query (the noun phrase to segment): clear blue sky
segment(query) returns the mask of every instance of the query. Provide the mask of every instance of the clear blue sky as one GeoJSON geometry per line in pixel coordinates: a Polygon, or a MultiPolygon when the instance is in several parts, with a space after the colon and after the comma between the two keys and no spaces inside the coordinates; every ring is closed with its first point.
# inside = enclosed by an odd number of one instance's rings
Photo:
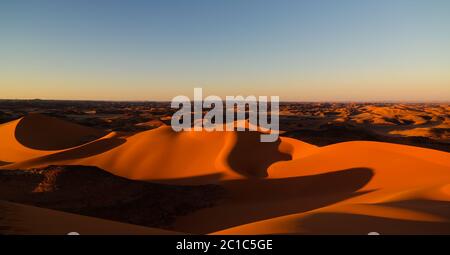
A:
{"type": "Polygon", "coordinates": [[[450,0],[316,0],[304,1],[233,0],[95,1],[78,0],[74,1],[37,1],[1,0],[0,5],[0,98],[112,99],[117,100],[132,100],[169,99],[179,94],[192,95],[194,87],[203,87],[206,94],[227,95],[279,95],[282,100],[322,101],[331,100],[422,100],[450,100],[450,0]]]}

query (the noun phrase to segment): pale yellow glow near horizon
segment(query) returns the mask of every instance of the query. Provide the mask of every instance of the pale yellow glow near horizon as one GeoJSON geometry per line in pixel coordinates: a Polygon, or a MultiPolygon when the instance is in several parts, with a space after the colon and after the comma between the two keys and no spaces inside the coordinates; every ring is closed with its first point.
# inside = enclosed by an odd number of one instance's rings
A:
{"type": "Polygon", "coordinates": [[[30,81],[26,79],[18,80],[0,81],[8,86],[0,86],[0,99],[50,99],[73,100],[107,100],[130,101],[164,101],[169,100],[178,95],[185,95],[191,98],[195,87],[203,87],[205,96],[210,95],[217,95],[223,97],[231,95],[279,96],[281,101],[426,101],[450,101],[450,82],[444,81],[438,81],[430,82],[418,80],[412,81],[406,81],[390,80],[382,82],[378,81],[349,81],[345,83],[341,83],[330,81],[291,81],[278,85],[272,82],[259,83],[259,87],[252,84],[233,84],[228,89],[217,82],[215,86],[201,86],[192,82],[182,86],[174,83],[154,82],[130,82],[134,86],[127,86],[127,82],[119,83],[112,81],[91,82],[87,81],[30,81]]]}
{"type": "MultiPolygon", "coordinates": [[[[197,79],[193,76],[154,77],[153,79],[146,79],[145,75],[137,75],[133,78],[124,75],[121,79],[95,75],[85,76],[62,73],[57,74],[33,73],[29,75],[17,73],[4,74],[0,78],[0,99],[42,99],[87,100],[150,101],[167,101],[178,95],[192,96],[194,87],[202,87],[205,95],[217,95],[223,97],[231,95],[279,96],[282,101],[445,101],[450,101],[450,73],[437,69],[412,72],[396,71],[373,73],[368,72],[342,73],[326,73],[322,76],[318,75],[301,76],[291,72],[284,75],[274,73],[259,77],[242,75],[222,78],[209,77],[205,79],[197,79]]],[[[113,77],[122,77],[120,73],[113,77]]]]}

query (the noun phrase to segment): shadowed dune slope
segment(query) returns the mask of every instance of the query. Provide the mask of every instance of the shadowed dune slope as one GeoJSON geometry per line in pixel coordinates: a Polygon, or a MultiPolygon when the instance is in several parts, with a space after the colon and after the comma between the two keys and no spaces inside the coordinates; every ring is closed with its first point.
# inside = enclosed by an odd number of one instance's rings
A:
{"type": "MultiPolygon", "coordinates": [[[[367,208],[368,212],[353,210],[359,206],[355,205],[351,207],[341,208],[335,212],[332,210],[318,210],[311,212],[296,214],[266,220],[239,226],[216,232],[213,234],[336,234],[343,234],[366,235],[371,232],[377,232],[383,235],[401,234],[405,235],[420,234],[449,234],[450,230],[450,223],[448,218],[429,220],[434,216],[415,211],[396,209],[396,208],[372,206],[367,208]]],[[[440,209],[448,212],[450,207],[450,203],[439,201],[426,202],[427,207],[440,209]]]]}
{"type": "Polygon", "coordinates": [[[0,135],[12,145],[1,145],[0,161],[13,163],[0,166],[0,169],[24,169],[49,165],[85,165],[98,167],[116,175],[131,179],[161,182],[176,182],[187,185],[216,183],[224,187],[228,195],[216,205],[176,218],[173,229],[186,233],[259,234],[348,233],[367,233],[373,231],[389,233],[450,233],[448,206],[450,202],[450,153],[417,147],[379,142],[358,141],[338,143],[322,147],[317,147],[292,138],[281,137],[276,143],[261,143],[257,132],[174,132],[170,127],[166,126],[124,137],[113,133],[80,146],[60,151],[49,151],[30,149],[17,142],[13,136],[17,122],[11,122],[0,126],[0,135]],[[355,225],[349,229],[343,221],[355,225]],[[7,151],[8,146],[12,148],[13,152],[7,151]],[[396,231],[390,226],[397,226],[396,231]]]}
{"type": "MultiPolygon", "coordinates": [[[[221,203],[211,208],[203,209],[186,216],[180,217],[175,225],[175,229],[192,233],[204,234],[226,229],[257,221],[268,219],[301,212],[305,212],[330,205],[363,194],[357,191],[368,183],[373,175],[372,169],[357,168],[353,169],[347,169],[316,175],[275,179],[232,180],[221,183],[229,193],[226,199],[221,203]]],[[[240,234],[240,229],[228,233],[240,234]]]]}
{"type": "Polygon", "coordinates": [[[0,166],[7,165],[11,163],[9,162],[0,161],[0,166]]]}
{"type": "MultiPolygon", "coordinates": [[[[28,159],[45,155],[52,153],[52,151],[47,151],[32,149],[25,146],[18,142],[15,136],[15,131],[17,126],[21,119],[17,120],[6,123],[0,125],[0,161],[5,162],[18,162],[23,161],[28,159]]],[[[32,135],[32,132],[29,134],[32,135]]]]}
{"type": "Polygon", "coordinates": [[[60,150],[69,148],[87,143],[106,135],[105,131],[95,129],[60,120],[59,119],[39,114],[29,114],[27,117],[21,118],[16,127],[15,134],[17,141],[26,147],[38,150],[60,150]]]}
{"type": "Polygon", "coordinates": [[[201,183],[209,183],[224,179],[249,178],[267,177],[267,168],[272,164],[281,160],[289,160],[318,147],[288,138],[282,138],[274,143],[260,143],[260,132],[174,132],[169,126],[163,126],[155,129],[139,133],[129,137],[121,137],[112,133],[92,142],[73,148],[51,153],[38,152],[35,157],[28,157],[15,163],[3,166],[3,168],[14,169],[22,169],[52,165],[67,164],[96,166],[112,173],[126,178],[144,180],[175,181],[187,184],[193,184],[195,178],[201,183]]]}
{"type": "Polygon", "coordinates": [[[27,170],[14,170],[0,171],[0,200],[4,200],[89,216],[151,227],[162,227],[169,228],[177,216],[189,213],[196,210],[213,205],[219,201],[224,193],[223,188],[217,185],[185,186],[152,183],[125,179],[114,175],[95,167],[79,166],[50,166],[46,168],[27,170]]]}
{"type": "Polygon", "coordinates": [[[30,114],[17,120],[6,123],[0,125],[0,161],[7,162],[21,162],[33,158],[51,154],[64,149],[68,149],[85,143],[93,141],[105,135],[106,132],[82,126],[39,114],[30,114]]]}
{"type": "Polygon", "coordinates": [[[180,233],[164,230],[139,226],[91,217],[79,215],[42,208],[3,201],[0,200],[0,234],[37,235],[65,235],[71,232],[76,232],[82,235],[104,235],[113,234],[136,235],[163,235],[180,234],[180,233]]]}
{"type": "MultiPolygon", "coordinates": [[[[365,167],[373,172],[370,179],[357,189],[357,194],[324,206],[312,208],[294,213],[286,211],[285,216],[275,217],[268,217],[264,220],[258,220],[244,224],[240,222],[233,227],[223,229],[214,233],[221,234],[320,234],[366,234],[373,231],[388,234],[427,234],[435,234],[450,233],[450,153],[401,145],[373,142],[348,142],[323,147],[313,154],[297,159],[273,164],[269,169],[269,177],[278,180],[326,175],[338,169],[361,167],[365,167]]],[[[305,199],[304,205],[324,201],[324,195],[329,192],[338,194],[340,185],[351,186],[351,178],[336,178],[326,184],[325,178],[319,178],[322,185],[318,190],[319,197],[312,192],[305,192],[298,194],[297,199],[305,199]]],[[[271,195],[267,192],[246,205],[263,203],[265,197],[271,195]]],[[[187,221],[194,220],[195,214],[180,220],[181,229],[187,228],[187,221]]],[[[279,200],[289,200],[284,196],[279,196],[279,200]]],[[[275,207],[268,206],[269,210],[275,210],[275,207]]],[[[242,206],[234,203],[233,207],[242,206]]],[[[205,212],[199,211],[197,215],[205,212]]],[[[217,212],[222,209],[217,207],[217,212]]]]}
{"type": "Polygon", "coordinates": [[[271,144],[260,144],[259,139],[259,133],[248,132],[240,134],[236,132],[184,132],[176,133],[170,127],[164,126],[156,129],[140,133],[128,138],[126,143],[103,154],[77,161],[78,164],[94,165],[118,175],[133,179],[150,180],[172,180],[196,177],[208,176],[212,178],[201,178],[207,182],[213,182],[217,180],[267,176],[267,170],[268,166],[281,160],[287,160],[291,158],[289,151],[295,149],[290,147],[280,148],[281,141],[271,144]]]}

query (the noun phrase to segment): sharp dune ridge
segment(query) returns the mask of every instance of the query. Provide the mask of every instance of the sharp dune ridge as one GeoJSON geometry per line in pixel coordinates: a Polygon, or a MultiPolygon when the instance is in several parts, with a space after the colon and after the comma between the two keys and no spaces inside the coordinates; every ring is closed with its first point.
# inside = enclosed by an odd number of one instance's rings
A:
{"type": "Polygon", "coordinates": [[[426,148],[380,142],[356,141],[339,143],[320,147],[292,138],[282,137],[275,143],[260,143],[258,132],[175,132],[168,126],[161,126],[155,129],[130,135],[113,132],[109,133],[69,123],[42,115],[34,114],[0,125],[0,169],[28,169],[46,167],[50,165],[80,165],[97,167],[115,175],[129,179],[183,185],[216,184],[222,186],[227,192],[225,198],[211,207],[203,208],[177,218],[173,224],[173,230],[187,233],[218,234],[365,234],[374,231],[386,234],[450,234],[450,153],[426,148]]]}

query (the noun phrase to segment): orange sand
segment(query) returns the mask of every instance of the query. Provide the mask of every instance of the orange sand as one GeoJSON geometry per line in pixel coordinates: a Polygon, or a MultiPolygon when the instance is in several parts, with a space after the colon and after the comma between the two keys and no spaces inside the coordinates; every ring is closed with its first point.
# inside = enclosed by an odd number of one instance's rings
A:
{"type": "Polygon", "coordinates": [[[19,169],[61,164],[94,165],[122,177],[160,182],[176,182],[182,184],[216,183],[225,187],[230,194],[215,207],[203,209],[179,218],[175,224],[175,230],[190,233],[249,234],[320,234],[364,234],[374,231],[386,234],[403,233],[450,233],[450,154],[442,151],[387,143],[361,141],[340,143],[322,147],[318,147],[290,138],[281,138],[275,143],[259,143],[259,132],[187,132],[175,133],[168,125],[126,137],[113,133],[103,136],[102,132],[84,128],[36,115],[0,125],[0,169],[19,169]],[[42,137],[33,139],[35,126],[44,126],[48,122],[54,127],[46,145],[42,137]],[[17,130],[22,123],[21,129],[28,132],[21,132],[22,139],[17,139],[17,130]],[[96,135],[97,139],[85,139],[96,135]]]}

